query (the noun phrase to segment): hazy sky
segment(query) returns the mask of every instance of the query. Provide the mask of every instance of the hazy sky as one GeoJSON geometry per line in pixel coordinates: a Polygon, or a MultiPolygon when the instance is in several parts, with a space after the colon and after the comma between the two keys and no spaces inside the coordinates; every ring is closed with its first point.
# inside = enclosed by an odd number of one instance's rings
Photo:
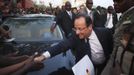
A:
{"type": "Polygon", "coordinates": [[[113,6],[113,0],[93,0],[95,6],[99,5],[107,8],[110,4],[111,5],[113,6]]]}
{"type": "MultiPolygon", "coordinates": [[[[107,8],[109,5],[113,5],[113,0],[93,0],[94,4],[94,6],[98,6],[99,5],[107,8]]],[[[62,0],[43,0],[45,1],[45,5],[47,5],[51,2],[54,6],[57,5],[55,6],[60,5],[62,4],[62,0]]],[[[74,3],[75,0],[68,0],[73,3],[74,3]]],[[[83,0],[81,1],[85,1],[87,0],[83,0]]]]}

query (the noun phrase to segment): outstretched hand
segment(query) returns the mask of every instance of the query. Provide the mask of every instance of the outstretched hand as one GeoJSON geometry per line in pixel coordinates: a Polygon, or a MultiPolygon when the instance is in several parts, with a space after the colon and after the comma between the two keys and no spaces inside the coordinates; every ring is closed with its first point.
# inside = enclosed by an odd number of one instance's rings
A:
{"type": "Polygon", "coordinates": [[[57,24],[53,23],[50,29],[51,33],[53,33],[56,27],[56,25],[57,24]]]}
{"type": "Polygon", "coordinates": [[[44,66],[45,65],[41,62],[33,60],[38,57],[35,56],[37,55],[32,55],[34,56],[31,56],[26,60],[25,65],[26,68],[30,70],[28,71],[34,71],[42,69],[44,66]]]}
{"type": "Polygon", "coordinates": [[[41,55],[39,56],[34,58],[34,62],[36,62],[40,63],[47,58],[43,55],[41,55]]]}

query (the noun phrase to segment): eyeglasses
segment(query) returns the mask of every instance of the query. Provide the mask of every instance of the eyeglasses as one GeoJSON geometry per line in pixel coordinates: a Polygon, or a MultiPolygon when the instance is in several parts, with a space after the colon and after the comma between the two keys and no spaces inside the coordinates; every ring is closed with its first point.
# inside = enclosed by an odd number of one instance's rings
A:
{"type": "Polygon", "coordinates": [[[80,32],[86,29],[88,27],[83,27],[85,28],[72,28],[72,30],[76,31],[80,31],[80,32]]]}

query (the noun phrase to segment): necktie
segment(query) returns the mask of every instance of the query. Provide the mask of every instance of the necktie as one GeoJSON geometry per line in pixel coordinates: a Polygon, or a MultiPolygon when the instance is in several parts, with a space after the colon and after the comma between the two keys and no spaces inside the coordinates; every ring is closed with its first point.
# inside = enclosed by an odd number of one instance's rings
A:
{"type": "Polygon", "coordinates": [[[90,17],[93,23],[93,15],[92,11],[90,12],[88,12],[88,14],[90,17]]]}
{"type": "Polygon", "coordinates": [[[86,39],[87,50],[88,51],[86,51],[90,58],[91,56],[91,49],[89,41],[89,38],[86,39]]]}
{"type": "Polygon", "coordinates": [[[77,62],[83,57],[86,55],[89,55],[87,56],[91,57],[91,54],[90,45],[88,41],[90,40],[86,39],[85,39],[81,41],[81,46],[77,48],[81,48],[77,50],[76,53],[76,62],[77,62]]]}
{"type": "Polygon", "coordinates": [[[69,12],[69,15],[72,20],[72,14],[73,13],[69,12]]]}

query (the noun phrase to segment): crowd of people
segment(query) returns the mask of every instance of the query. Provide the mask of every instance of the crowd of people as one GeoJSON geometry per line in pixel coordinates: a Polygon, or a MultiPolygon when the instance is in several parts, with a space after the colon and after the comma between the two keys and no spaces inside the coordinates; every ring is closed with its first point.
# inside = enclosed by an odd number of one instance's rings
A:
{"type": "Polygon", "coordinates": [[[15,50],[12,44],[13,44],[13,41],[9,42],[6,42],[6,40],[11,39],[10,35],[10,31],[8,26],[1,26],[0,29],[0,60],[1,58],[0,63],[0,75],[25,75],[27,72],[37,70],[41,68],[43,68],[43,63],[38,63],[33,61],[36,55],[31,56],[25,55],[19,55],[17,51],[18,50],[15,50]]]}
{"type": "MultiPolygon", "coordinates": [[[[46,49],[45,52],[40,55],[36,55],[30,56],[25,55],[19,56],[15,50],[11,50],[7,49],[6,52],[2,50],[8,45],[11,45],[4,41],[11,38],[10,33],[8,26],[1,26],[0,29],[0,43],[1,47],[0,56],[1,60],[0,61],[0,75],[23,75],[28,72],[33,68],[40,69],[43,67],[42,61],[46,60],[56,55],[71,49],[76,59],[76,64],[83,56],[88,55],[92,62],[94,66],[95,70],[95,75],[123,75],[121,74],[128,75],[134,75],[134,35],[134,4],[134,0],[113,0],[114,4],[114,9],[111,5],[106,9],[100,6],[98,6],[94,9],[92,8],[93,4],[93,0],[86,0],[86,1],[85,5],[80,5],[79,10],[76,8],[72,8],[71,4],[68,0],[65,4],[60,10],[59,6],[54,9],[49,9],[45,11],[43,11],[43,9],[38,10],[40,9],[31,8],[28,10],[23,11],[25,10],[18,9],[17,13],[14,12],[13,14],[29,14],[33,13],[52,14],[56,16],[55,20],[56,22],[55,26],[52,26],[51,30],[53,31],[58,24],[61,29],[62,29],[65,35],[66,39],[63,40],[58,44],[52,47],[46,49]],[[122,13],[122,14],[119,19],[117,16],[117,13],[122,13]]],[[[6,15],[6,14],[10,12],[7,5],[6,7],[4,4],[0,4],[1,13],[0,16],[6,15]],[[4,6],[6,9],[1,8],[4,6]]],[[[9,49],[12,49],[12,45],[11,48],[9,49]]]]}

